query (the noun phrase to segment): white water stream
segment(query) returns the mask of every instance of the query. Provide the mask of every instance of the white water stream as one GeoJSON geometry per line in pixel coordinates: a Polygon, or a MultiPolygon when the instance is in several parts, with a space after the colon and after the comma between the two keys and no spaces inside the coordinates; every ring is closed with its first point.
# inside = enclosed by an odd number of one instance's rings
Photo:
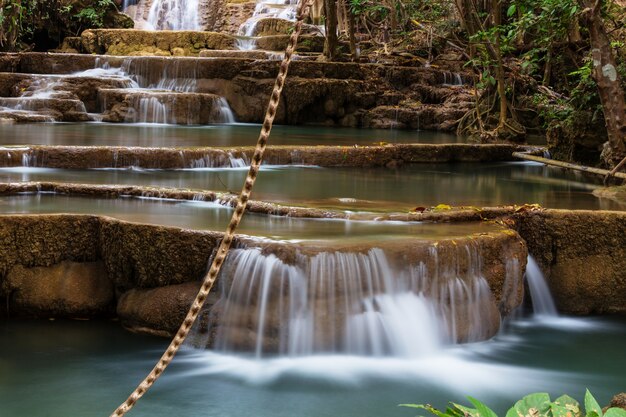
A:
{"type": "MultiPolygon", "coordinates": [[[[226,352],[251,351],[258,357],[274,354],[293,356],[346,353],[364,356],[420,357],[437,352],[444,345],[458,342],[483,340],[499,322],[499,315],[491,316],[492,295],[481,271],[481,258],[476,246],[468,245],[458,249],[454,259],[440,260],[436,246],[431,247],[429,259],[414,265],[395,265],[382,249],[372,249],[367,252],[323,252],[313,255],[298,254],[294,264],[287,264],[272,254],[266,255],[258,248],[233,250],[221,277],[222,298],[214,308],[212,322],[217,328],[216,349],[226,352]]],[[[211,334],[210,329],[199,329],[197,343],[203,345],[201,333],[211,334]]]]}
{"type": "Polygon", "coordinates": [[[536,261],[532,256],[528,256],[526,271],[526,279],[528,286],[533,307],[533,311],[535,316],[547,318],[554,318],[558,316],[556,307],[550,291],[544,276],[536,261]]]}
{"type": "MultiPolygon", "coordinates": [[[[178,120],[175,115],[174,106],[181,106],[176,98],[176,94],[193,94],[197,92],[197,67],[181,65],[180,61],[175,59],[165,60],[161,69],[156,70],[150,64],[150,60],[139,57],[127,57],[120,67],[112,67],[106,59],[100,59],[96,61],[97,70],[104,71],[113,75],[123,77],[129,80],[129,87],[134,90],[128,93],[134,93],[130,99],[131,107],[136,110],[129,115],[126,121],[132,123],[179,124],[191,124],[194,116],[198,109],[190,107],[184,112],[187,116],[187,120],[178,120]],[[163,93],[171,93],[169,100],[163,93]]],[[[235,117],[226,100],[222,97],[216,96],[213,102],[215,118],[214,123],[223,123],[230,124],[235,122],[235,117]]],[[[109,108],[105,95],[101,100],[103,110],[109,108]]]]}
{"type": "Polygon", "coordinates": [[[257,26],[260,20],[268,18],[273,18],[282,19],[290,21],[295,21],[297,12],[297,0],[286,0],[283,4],[279,4],[274,1],[268,1],[258,0],[252,17],[242,24],[238,31],[238,35],[242,37],[237,42],[238,49],[243,50],[252,50],[256,49],[256,39],[254,39],[257,26]]]}
{"type": "Polygon", "coordinates": [[[199,20],[199,0],[155,0],[151,2],[148,0],[124,0],[123,5],[123,11],[131,16],[135,21],[137,29],[152,30],[191,30],[196,31],[202,29],[199,20]]]}

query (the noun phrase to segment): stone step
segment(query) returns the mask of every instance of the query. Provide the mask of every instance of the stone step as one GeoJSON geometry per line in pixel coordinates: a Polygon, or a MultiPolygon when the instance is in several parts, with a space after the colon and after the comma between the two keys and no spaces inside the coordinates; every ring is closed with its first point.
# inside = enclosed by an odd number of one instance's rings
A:
{"type": "MultiPolygon", "coordinates": [[[[202,50],[220,50],[237,49],[237,37],[222,33],[198,31],[158,31],[127,29],[91,29],[84,31],[81,35],[82,52],[90,54],[102,54],[118,56],[197,56],[202,50]]],[[[265,50],[284,51],[289,41],[290,35],[263,36],[256,40],[257,48],[265,50]]],[[[303,35],[299,42],[298,51],[313,51],[322,52],[325,39],[321,36],[303,35]]]]}
{"type": "Polygon", "coordinates": [[[33,112],[20,110],[0,109],[0,124],[11,123],[44,123],[55,122],[56,120],[53,114],[42,112],[33,112]]]}
{"type": "Polygon", "coordinates": [[[130,78],[119,76],[107,76],[105,70],[94,69],[74,74],[32,74],[10,73],[0,73],[0,97],[19,98],[49,96],[46,98],[53,98],[71,100],[80,100],[84,105],[87,112],[98,112],[98,90],[102,88],[124,88],[131,87],[134,83],[130,78]]]}
{"type": "Polygon", "coordinates": [[[224,99],[214,94],[198,93],[184,93],[168,91],[141,89],[100,89],[99,94],[104,122],[156,123],[189,125],[194,124],[226,123],[231,121],[226,113],[230,111],[224,99]]]}
{"type": "Polygon", "coordinates": [[[17,121],[27,121],[28,116],[24,114],[30,112],[37,113],[33,116],[33,120],[38,120],[40,115],[44,115],[52,117],[54,121],[63,121],[70,122],[91,120],[87,113],[83,102],[76,99],[31,97],[7,98],[0,98],[0,107],[4,108],[5,112],[5,117],[13,119],[17,121]]]}

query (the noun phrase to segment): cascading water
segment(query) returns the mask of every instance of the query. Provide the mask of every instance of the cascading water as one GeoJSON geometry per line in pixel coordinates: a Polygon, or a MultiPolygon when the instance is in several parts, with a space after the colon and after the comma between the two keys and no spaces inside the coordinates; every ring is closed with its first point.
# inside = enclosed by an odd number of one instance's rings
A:
{"type": "Polygon", "coordinates": [[[528,286],[533,307],[534,316],[551,317],[557,317],[558,315],[557,310],[544,276],[536,261],[532,256],[528,256],[526,271],[526,275],[525,275],[528,286]]]}
{"type": "Polygon", "coordinates": [[[202,30],[199,20],[199,0],[124,0],[123,5],[123,11],[131,16],[135,22],[135,28],[149,30],[202,30]]]}
{"type": "Polygon", "coordinates": [[[198,20],[199,8],[199,4],[198,0],[155,0],[150,9],[147,21],[154,30],[202,30],[198,20]]]}
{"type": "Polygon", "coordinates": [[[448,71],[444,71],[446,72],[443,72],[444,78],[444,80],[443,84],[449,86],[460,86],[464,85],[464,83],[461,74],[457,73],[453,73],[448,71]]]}
{"type": "Polygon", "coordinates": [[[70,74],[58,75],[39,75],[33,74],[26,80],[17,97],[0,98],[0,113],[22,114],[24,118],[39,118],[39,121],[47,121],[52,122],[56,120],[53,110],[62,113],[86,114],[88,113],[84,103],[76,97],[74,90],[76,84],[81,82],[80,79],[91,78],[104,82],[108,80],[121,87],[126,88],[134,86],[133,81],[121,73],[119,69],[103,67],[70,74]]]}
{"type": "Polygon", "coordinates": [[[261,19],[272,18],[282,19],[290,21],[295,21],[296,15],[297,0],[287,0],[281,4],[273,2],[258,0],[252,17],[242,24],[238,31],[237,35],[241,37],[237,42],[238,49],[243,50],[252,50],[256,49],[256,40],[253,38],[256,33],[257,25],[261,19]]]}
{"type": "MultiPolygon", "coordinates": [[[[395,265],[382,249],[372,249],[365,253],[341,252],[323,252],[313,255],[298,253],[292,266],[273,255],[265,255],[260,248],[232,250],[221,277],[222,297],[209,313],[211,325],[199,330],[199,339],[203,333],[216,334],[215,347],[223,351],[249,351],[260,357],[270,354],[297,356],[325,353],[340,353],[362,355],[416,357],[435,351],[443,344],[484,340],[499,323],[499,314],[494,314],[493,297],[481,272],[481,261],[477,248],[469,246],[458,248],[456,261],[447,264],[438,259],[438,249],[432,246],[428,261],[406,266],[395,265]]],[[[207,343],[198,339],[199,346],[207,343]]]]}
{"type": "MultiPolygon", "coordinates": [[[[126,102],[130,107],[123,121],[133,123],[184,124],[224,123],[229,124],[235,122],[235,117],[226,100],[222,97],[210,94],[198,93],[197,76],[198,71],[197,60],[188,61],[177,59],[163,58],[158,67],[154,67],[154,60],[150,58],[134,57],[125,59],[117,70],[133,81],[133,88],[125,90],[115,90],[101,91],[100,98],[101,106],[105,111],[121,101],[126,102]]],[[[101,60],[96,64],[109,69],[109,63],[105,60],[101,60]]]]}
{"type": "MultiPolygon", "coordinates": [[[[219,97],[217,101],[217,111],[221,123],[230,124],[235,123],[235,116],[227,102],[225,98],[219,97]]],[[[242,166],[241,164],[236,166],[242,166]]],[[[242,165],[245,166],[247,165],[242,165]]]]}

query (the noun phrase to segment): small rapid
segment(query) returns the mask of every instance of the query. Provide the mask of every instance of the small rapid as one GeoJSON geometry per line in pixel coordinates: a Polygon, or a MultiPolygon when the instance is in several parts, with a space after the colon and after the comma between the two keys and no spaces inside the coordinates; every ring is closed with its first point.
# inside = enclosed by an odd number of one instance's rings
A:
{"type": "MultiPolygon", "coordinates": [[[[287,263],[273,254],[266,255],[258,248],[233,250],[221,276],[221,298],[209,314],[211,318],[209,327],[198,329],[198,344],[202,346],[202,334],[217,334],[214,345],[221,352],[249,351],[259,358],[274,354],[292,357],[320,354],[344,354],[381,357],[419,357],[439,351],[444,345],[485,340],[497,330],[500,320],[489,286],[482,274],[482,260],[477,246],[467,243],[445,256],[440,256],[437,246],[431,246],[426,259],[415,264],[401,265],[380,248],[373,248],[366,252],[323,251],[312,256],[299,252],[293,262],[287,263]]],[[[507,280],[515,281],[522,277],[507,276],[507,280]]]]}

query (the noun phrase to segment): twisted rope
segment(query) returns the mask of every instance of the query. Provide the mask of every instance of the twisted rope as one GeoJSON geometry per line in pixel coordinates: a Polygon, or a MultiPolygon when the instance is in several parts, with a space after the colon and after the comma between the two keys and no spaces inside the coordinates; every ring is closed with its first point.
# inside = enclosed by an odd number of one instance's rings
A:
{"type": "Polygon", "coordinates": [[[274,86],[248,173],[233,214],[210,268],[203,280],[201,287],[195,299],[177,333],[164,353],[152,370],[123,403],[109,417],[120,417],[125,415],[152,386],[171,362],[188,335],[191,328],[198,316],[212,288],[227,255],[234,237],[234,233],[242,218],[259,170],[270,134],[291,60],[302,28],[303,21],[306,17],[312,5],[312,0],[300,0],[297,11],[297,19],[294,30],[289,40],[274,86]]]}

